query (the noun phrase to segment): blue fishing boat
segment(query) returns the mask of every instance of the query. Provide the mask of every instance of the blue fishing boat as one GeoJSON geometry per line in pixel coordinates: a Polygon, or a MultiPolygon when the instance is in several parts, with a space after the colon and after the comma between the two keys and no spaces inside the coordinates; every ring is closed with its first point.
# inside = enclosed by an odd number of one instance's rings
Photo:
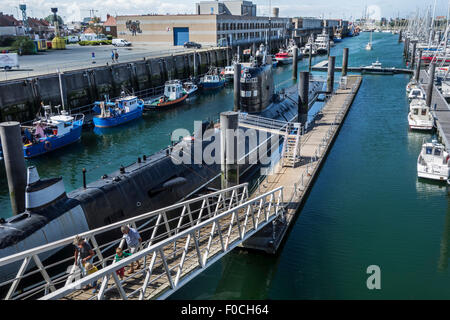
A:
{"type": "Polygon", "coordinates": [[[73,143],[79,141],[81,138],[82,127],[84,122],[84,115],[82,114],[69,115],[65,110],[56,115],[51,115],[51,106],[44,106],[45,116],[33,122],[33,126],[22,126],[23,149],[25,158],[30,158],[42,155],[73,143]]]}
{"type": "Polygon", "coordinates": [[[98,115],[94,116],[93,121],[95,127],[104,128],[117,126],[142,117],[144,106],[144,101],[135,96],[131,95],[123,95],[114,102],[107,100],[108,101],[95,102],[94,112],[98,113],[98,115]]]}
{"type": "Polygon", "coordinates": [[[219,72],[214,68],[211,68],[208,72],[208,73],[203,76],[200,80],[199,84],[201,88],[207,90],[218,89],[223,87],[225,83],[225,80],[219,76],[219,72]]]}

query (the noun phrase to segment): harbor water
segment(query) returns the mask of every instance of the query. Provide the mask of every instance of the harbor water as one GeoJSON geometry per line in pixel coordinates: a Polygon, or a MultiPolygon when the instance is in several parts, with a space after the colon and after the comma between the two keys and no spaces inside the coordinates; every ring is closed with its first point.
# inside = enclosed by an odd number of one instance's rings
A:
{"type": "MultiPolygon", "coordinates": [[[[359,92],[308,198],[278,254],[273,256],[253,252],[235,250],[209,268],[174,294],[170,299],[387,299],[450,298],[448,265],[450,238],[450,210],[446,186],[417,180],[416,163],[423,139],[431,139],[431,134],[409,132],[407,123],[408,103],[404,89],[410,78],[406,75],[365,75],[359,92]],[[366,271],[371,264],[381,268],[381,290],[367,290],[366,281],[369,276],[366,271]]],[[[149,155],[170,144],[170,135],[176,128],[185,128],[192,132],[195,120],[216,120],[220,112],[233,109],[232,85],[215,93],[200,94],[184,105],[166,112],[147,113],[141,120],[119,127],[101,131],[85,130],[80,142],[58,151],[27,161],[27,165],[36,165],[42,178],[62,176],[67,192],[82,186],[82,168],[86,168],[88,183],[133,162],[144,154],[149,155]]],[[[341,66],[343,48],[348,46],[350,53],[349,66],[368,65],[378,59],[384,66],[405,67],[402,58],[403,44],[399,44],[397,35],[373,33],[373,51],[363,50],[369,39],[369,33],[362,33],[359,37],[347,38],[332,48],[331,54],[336,56],[336,65],[341,66]]],[[[9,217],[11,212],[4,166],[0,170],[0,217],[9,217]]],[[[282,87],[292,85],[290,65],[275,69],[275,81],[282,87]]],[[[300,62],[300,70],[307,70],[308,58],[300,62]]],[[[313,64],[323,60],[324,56],[313,58],[313,64]]],[[[314,113],[321,105],[317,104],[310,113],[314,113]]]]}
{"type": "MultiPolygon", "coordinates": [[[[431,134],[409,132],[407,123],[408,103],[404,89],[410,78],[406,75],[367,75],[322,169],[301,212],[279,253],[275,256],[243,251],[234,251],[175,293],[171,299],[450,299],[450,276],[448,268],[450,237],[450,209],[446,186],[418,180],[416,174],[416,163],[423,138],[430,139],[431,134]],[[381,273],[381,290],[369,290],[366,283],[369,276],[366,269],[372,265],[379,266],[381,273]]],[[[350,53],[349,66],[369,65],[377,59],[385,66],[404,67],[402,56],[403,44],[398,44],[398,36],[384,33],[373,33],[373,51],[363,50],[369,38],[369,33],[363,33],[358,37],[345,39],[333,48],[332,54],[336,53],[338,65],[342,60],[342,47],[349,47],[350,53]]]]}

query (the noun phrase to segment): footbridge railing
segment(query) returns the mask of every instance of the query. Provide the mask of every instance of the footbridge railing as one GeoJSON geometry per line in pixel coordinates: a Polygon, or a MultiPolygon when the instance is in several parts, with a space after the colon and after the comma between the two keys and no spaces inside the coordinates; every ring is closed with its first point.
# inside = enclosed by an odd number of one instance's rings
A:
{"type": "Polygon", "coordinates": [[[89,275],[63,287],[43,297],[43,299],[164,299],[188,282],[240,244],[258,231],[278,218],[283,218],[285,210],[284,208],[282,186],[238,205],[198,223],[191,221],[189,227],[157,243],[147,243],[146,248],[118,262],[105,267],[89,275]],[[145,267],[133,276],[124,280],[120,280],[115,272],[136,261],[146,261],[145,267]],[[101,281],[101,287],[96,295],[88,295],[80,288],[94,281],[101,281]]]}
{"type": "MultiPolygon", "coordinates": [[[[121,221],[93,230],[78,235],[90,244],[95,254],[93,264],[102,271],[114,261],[115,249],[125,245],[120,228],[125,225],[137,228],[143,240],[142,245],[147,248],[178,235],[185,230],[199,225],[205,221],[239,206],[249,199],[248,184],[243,184],[211,193],[164,208],[121,221]]],[[[3,299],[35,299],[46,295],[68,285],[81,277],[80,266],[74,260],[73,236],[0,259],[0,274],[16,274],[8,279],[1,279],[0,290],[3,299]]],[[[179,241],[171,241],[173,252],[180,251],[179,241]]],[[[141,272],[137,272],[128,277],[124,281],[131,281],[141,272]]],[[[102,296],[111,288],[106,287],[106,282],[103,282],[102,296]]],[[[202,241],[198,236],[195,241],[202,241]]],[[[143,264],[147,263],[145,258],[143,264]]]]}

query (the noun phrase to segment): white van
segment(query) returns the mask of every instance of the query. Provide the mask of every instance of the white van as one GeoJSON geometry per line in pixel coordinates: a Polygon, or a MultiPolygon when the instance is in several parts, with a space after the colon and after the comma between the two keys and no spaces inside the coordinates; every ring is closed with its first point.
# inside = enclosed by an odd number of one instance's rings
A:
{"type": "Polygon", "coordinates": [[[69,43],[75,43],[79,42],[79,37],[77,36],[68,36],[67,38],[69,43]]]}
{"type": "Polygon", "coordinates": [[[131,43],[123,39],[113,39],[112,42],[113,45],[118,47],[122,47],[131,46],[131,43]]]}
{"type": "Polygon", "coordinates": [[[2,68],[6,70],[9,70],[15,67],[19,68],[18,57],[17,53],[13,53],[1,54],[0,52],[0,68],[2,68]]]}

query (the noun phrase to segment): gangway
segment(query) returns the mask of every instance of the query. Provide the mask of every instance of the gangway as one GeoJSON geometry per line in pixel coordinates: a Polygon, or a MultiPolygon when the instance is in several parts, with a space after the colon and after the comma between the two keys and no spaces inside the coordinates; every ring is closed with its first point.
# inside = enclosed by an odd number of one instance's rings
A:
{"type": "Polygon", "coordinates": [[[300,141],[303,130],[303,128],[300,123],[277,120],[249,114],[245,113],[239,113],[239,126],[244,128],[257,130],[266,132],[284,137],[283,151],[281,157],[283,167],[294,167],[299,159],[300,157],[300,141]]]}
{"type": "Polygon", "coordinates": [[[79,269],[73,261],[73,251],[65,255],[61,253],[72,243],[74,237],[64,239],[14,255],[0,259],[0,269],[13,265],[17,268],[17,276],[0,284],[0,288],[7,292],[5,299],[57,299],[80,300],[107,299],[164,299],[258,231],[278,218],[283,217],[284,209],[282,187],[276,189],[249,200],[248,184],[243,184],[212,193],[203,196],[80,234],[80,236],[91,244],[95,253],[94,264],[100,270],[82,278],[79,269]],[[143,249],[119,262],[114,261],[115,247],[125,245],[119,228],[124,225],[129,225],[138,229],[143,240],[143,249]],[[139,260],[144,267],[120,280],[116,271],[139,260]],[[57,261],[40,260],[40,255],[56,250],[61,250],[57,261]],[[39,276],[45,280],[26,287],[18,287],[26,278],[39,276]],[[101,283],[97,292],[81,289],[94,281],[101,283]],[[37,267],[30,267],[30,261],[34,261],[37,267]],[[109,235],[109,239],[104,241],[105,235],[109,235]]]}

